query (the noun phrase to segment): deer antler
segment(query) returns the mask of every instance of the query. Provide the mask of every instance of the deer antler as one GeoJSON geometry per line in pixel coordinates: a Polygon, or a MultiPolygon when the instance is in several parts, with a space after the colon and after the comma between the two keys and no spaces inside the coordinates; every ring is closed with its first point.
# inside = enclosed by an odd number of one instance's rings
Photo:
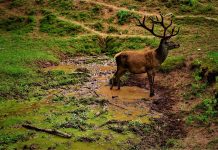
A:
{"type": "Polygon", "coordinates": [[[141,19],[135,18],[138,20],[139,24],[136,25],[142,27],[147,30],[155,36],[160,38],[169,39],[174,36],[178,34],[180,30],[180,29],[179,27],[177,31],[175,31],[175,27],[172,28],[172,30],[168,36],[167,33],[168,28],[172,26],[172,24],[173,22],[171,17],[170,24],[166,26],[164,23],[164,18],[163,14],[160,14],[161,19],[159,21],[159,19],[156,15],[155,19],[154,17],[149,17],[149,19],[152,23],[152,27],[150,29],[149,27],[145,25],[146,21],[146,16],[144,16],[142,21],[139,20],[141,19]],[[155,24],[159,24],[163,27],[164,31],[163,35],[159,35],[154,32],[154,30],[155,24]]]}

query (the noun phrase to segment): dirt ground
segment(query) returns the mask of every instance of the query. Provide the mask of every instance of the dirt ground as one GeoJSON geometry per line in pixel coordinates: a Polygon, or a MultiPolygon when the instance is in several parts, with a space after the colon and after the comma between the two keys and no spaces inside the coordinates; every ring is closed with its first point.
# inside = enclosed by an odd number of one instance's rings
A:
{"type": "MultiPolygon", "coordinates": [[[[155,79],[155,96],[151,98],[149,96],[149,89],[148,80],[146,74],[142,74],[138,75],[128,74],[123,77],[121,90],[117,90],[116,87],[112,90],[109,89],[109,81],[116,69],[113,59],[107,57],[102,55],[103,56],[78,57],[66,60],[59,65],[59,66],[47,68],[47,70],[52,69],[59,69],[61,68],[66,71],[71,70],[84,72],[88,72],[90,76],[89,80],[85,84],[74,87],[73,86],[68,89],[60,89],[60,93],[67,95],[73,94],[78,97],[94,96],[103,98],[109,101],[108,109],[114,112],[114,119],[122,121],[133,120],[144,116],[148,116],[150,120],[154,121],[156,123],[151,126],[151,131],[147,134],[142,133],[139,128],[134,131],[142,137],[141,143],[134,146],[137,149],[142,149],[164,147],[171,147],[176,145],[169,142],[170,139],[175,139],[182,142],[180,144],[177,148],[192,149],[201,145],[206,145],[209,140],[208,137],[209,133],[204,128],[194,129],[191,127],[187,127],[184,121],[185,110],[188,110],[190,106],[197,104],[198,100],[193,100],[193,103],[184,102],[182,97],[185,92],[192,81],[191,75],[189,71],[189,67],[187,65],[181,68],[168,73],[163,73],[157,72],[155,79]]],[[[214,133],[213,135],[216,136],[217,127],[211,127],[214,133]]],[[[148,120],[143,120],[144,122],[148,122],[148,120]]]]}

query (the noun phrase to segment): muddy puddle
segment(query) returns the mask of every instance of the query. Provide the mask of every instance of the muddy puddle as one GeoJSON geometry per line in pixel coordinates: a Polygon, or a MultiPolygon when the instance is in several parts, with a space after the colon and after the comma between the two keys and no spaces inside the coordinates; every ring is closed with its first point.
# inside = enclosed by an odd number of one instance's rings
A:
{"type": "MultiPolygon", "coordinates": [[[[78,98],[85,97],[97,97],[108,100],[110,104],[108,108],[110,113],[113,114],[113,119],[122,120],[139,120],[144,123],[149,122],[149,119],[151,116],[156,118],[160,117],[158,113],[150,113],[150,106],[151,100],[149,97],[149,93],[148,89],[137,87],[139,86],[123,86],[118,91],[116,85],[111,91],[110,89],[109,80],[113,75],[116,70],[116,66],[114,60],[105,56],[99,58],[93,57],[85,57],[77,57],[71,60],[67,60],[63,62],[58,66],[49,67],[45,69],[46,71],[53,70],[61,70],[67,73],[71,73],[78,69],[80,70],[86,68],[88,71],[90,77],[88,81],[83,84],[79,85],[68,86],[68,89],[60,90],[53,90],[59,92],[66,96],[74,96],[78,98]]],[[[54,94],[54,92],[51,93],[54,94]]]]}
{"type": "Polygon", "coordinates": [[[119,90],[118,90],[115,88],[111,90],[109,86],[100,86],[100,87],[97,91],[98,94],[107,99],[114,99],[118,101],[118,100],[124,102],[128,102],[135,101],[139,99],[149,98],[149,94],[147,90],[134,86],[130,87],[131,86],[124,86],[119,90]]]}

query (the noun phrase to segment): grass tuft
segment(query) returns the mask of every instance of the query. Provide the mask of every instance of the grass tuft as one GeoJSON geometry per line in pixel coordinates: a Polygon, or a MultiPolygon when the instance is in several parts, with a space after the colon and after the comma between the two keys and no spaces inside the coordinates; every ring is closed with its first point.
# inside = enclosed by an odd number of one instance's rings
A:
{"type": "Polygon", "coordinates": [[[6,31],[9,31],[14,32],[20,34],[28,33],[32,31],[33,31],[34,28],[36,23],[35,18],[32,16],[25,17],[21,16],[20,17],[14,16],[4,19],[0,20],[0,29],[2,29],[6,31]]]}
{"type": "Polygon", "coordinates": [[[160,69],[160,71],[166,73],[178,68],[180,68],[184,66],[184,62],[185,60],[184,56],[171,56],[170,58],[169,56],[161,66],[160,69]]]}
{"type": "Polygon", "coordinates": [[[76,35],[80,33],[84,32],[84,31],[81,26],[76,25],[74,24],[59,20],[55,15],[51,14],[47,15],[39,22],[41,23],[40,26],[40,31],[43,32],[50,33],[48,34],[54,35],[58,35],[62,36],[67,35],[76,35]]]}

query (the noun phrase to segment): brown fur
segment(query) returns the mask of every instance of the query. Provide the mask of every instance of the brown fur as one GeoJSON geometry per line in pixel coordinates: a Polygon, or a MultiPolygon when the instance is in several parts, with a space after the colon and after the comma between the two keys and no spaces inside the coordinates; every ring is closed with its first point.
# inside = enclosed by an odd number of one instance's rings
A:
{"type": "Polygon", "coordinates": [[[128,71],[135,74],[147,73],[148,75],[149,82],[150,86],[150,96],[153,96],[154,94],[153,86],[155,73],[155,68],[159,67],[161,63],[160,62],[157,58],[156,55],[157,55],[155,50],[149,50],[151,49],[147,50],[142,50],[134,51],[128,50],[130,51],[124,51],[117,54],[115,56],[116,61],[117,65],[117,70],[112,80],[111,89],[113,88],[114,82],[117,82],[118,84],[118,89],[120,89],[120,77],[126,73],[128,71]]]}
{"type": "Polygon", "coordinates": [[[160,64],[158,60],[156,58],[156,54],[155,50],[141,50],[137,51],[125,51],[121,52],[116,55],[115,56],[115,60],[118,56],[121,57],[121,64],[117,64],[119,67],[119,69],[123,68],[123,70],[125,70],[135,74],[145,73],[150,70],[151,70],[160,66],[160,64]]]}

